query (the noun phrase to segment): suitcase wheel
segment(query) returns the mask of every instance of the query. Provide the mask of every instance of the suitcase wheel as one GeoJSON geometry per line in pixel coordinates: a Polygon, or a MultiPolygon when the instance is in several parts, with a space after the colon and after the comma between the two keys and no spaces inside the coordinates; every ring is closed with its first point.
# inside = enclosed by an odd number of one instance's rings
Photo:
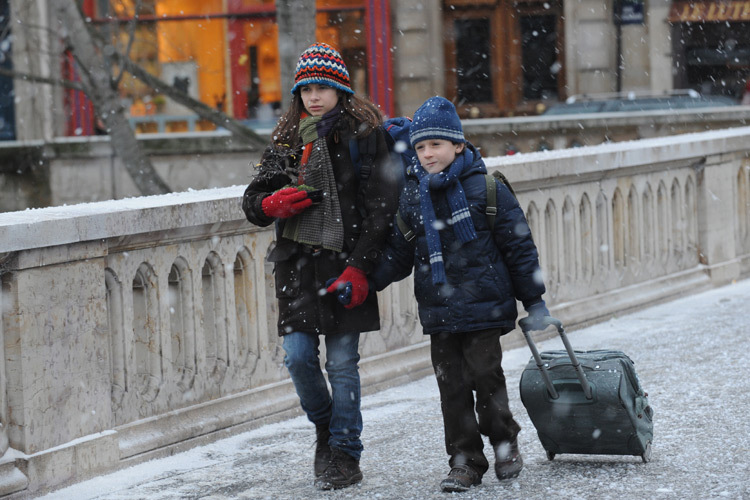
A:
{"type": "Polygon", "coordinates": [[[553,452],[546,450],[546,455],[548,460],[551,461],[555,459],[556,454],[553,452]]]}
{"type": "Polygon", "coordinates": [[[652,454],[651,446],[651,442],[647,442],[644,452],[641,456],[642,460],[644,463],[648,463],[651,459],[651,452],[652,454]]]}

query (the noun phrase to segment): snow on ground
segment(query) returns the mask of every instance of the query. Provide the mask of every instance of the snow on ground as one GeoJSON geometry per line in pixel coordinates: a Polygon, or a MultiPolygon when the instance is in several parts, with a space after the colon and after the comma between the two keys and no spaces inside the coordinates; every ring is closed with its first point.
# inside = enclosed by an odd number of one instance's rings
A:
{"type": "MultiPolygon", "coordinates": [[[[501,483],[489,471],[481,485],[463,494],[440,493],[438,483],[448,471],[437,387],[433,376],[363,398],[364,452],[361,464],[365,478],[361,485],[333,492],[318,492],[312,485],[313,428],[303,416],[269,425],[166,458],[156,460],[83,482],[42,497],[46,499],[174,499],[178,498],[243,499],[501,499],[665,499],[750,499],[750,403],[750,365],[742,355],[750,351],[750,335],[747,327],[750,308],[750,279],[621,317],[569,334],[575,349],[583,350],[604,348],[621,349],[632,357],[656,415],[652,461],[644,465],[639,457],[619,456],[561,455],[549,462],[518,396],[519,377],[530,356],[526,347],[506,352],[504,362],[514,414],[523,428],[519,438],[526,465],[519,478],[501,483]]],[[[540,349],[561,349],[558,339],[541,342],[540,349]]],[[[491,457],[489,444],[484,451],[491,457]]]]}

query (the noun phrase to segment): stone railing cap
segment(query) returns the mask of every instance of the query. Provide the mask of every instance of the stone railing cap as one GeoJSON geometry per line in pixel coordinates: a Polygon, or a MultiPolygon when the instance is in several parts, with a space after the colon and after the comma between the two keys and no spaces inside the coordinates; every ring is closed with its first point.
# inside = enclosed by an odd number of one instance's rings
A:
{"type": "Polygon", "coordinates": [[[243,193],[244,185],[221,188],[206,189],[152,196],[26,210],[14,212],[0,213],[0,253],[80,242],[126,235],[216,223],[244,219],[239,200],[243,193]]]}

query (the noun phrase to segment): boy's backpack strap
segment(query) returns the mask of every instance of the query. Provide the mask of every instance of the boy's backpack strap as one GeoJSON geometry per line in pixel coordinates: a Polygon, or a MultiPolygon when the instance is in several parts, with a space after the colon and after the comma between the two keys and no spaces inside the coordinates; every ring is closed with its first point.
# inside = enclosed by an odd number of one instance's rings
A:
{"type": "Polygon", "coordinates": [[[401,215],[399,210],[396,215],[396,219],[399,230],[402,232],[406,241],[411,243],[415,238],[416,236],[413,230],[406,223],[401,215]]]}
{"type": "Polygon", "coordinates": [[[493,174],[485,174],[486,188],[486,208],[485,212],[489,230],[492,231],[494,227],[495,218],[497,214],[497,205],[496,178],[493,174]]]}
{"type": "Polygon", "coordinates": [[[511,184],[503,173],[498,170],[497,170],[492,173],[492,175],[501,181],[509,190],[514,197],[517,198],[516,194],[511,184]]]}
{"type": "Polygon", "coordinates": [[[487,204],[486,213],[488,225],[491,231],[494,226],[495,218],[497,214],[497,203],[496,182],[499,181],[506,186],[513,196],[517,198],[514,190],[505,175],[501,172],[496,170],[491,174],[486,174],[485,176],[487,191],[487,204]]]}

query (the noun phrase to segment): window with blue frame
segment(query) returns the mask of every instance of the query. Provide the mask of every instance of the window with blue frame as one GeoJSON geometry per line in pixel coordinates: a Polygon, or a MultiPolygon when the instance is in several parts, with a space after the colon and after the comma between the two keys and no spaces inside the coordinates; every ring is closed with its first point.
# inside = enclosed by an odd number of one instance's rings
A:
{"type": "MultiPolygon", "coordinates": [[[[13,78],[6,75],[0,75],[0,140],[15,140],[15,118],[13,78]]],[[[0,0],[0,68],[7,70],[12,70],[11,45],[9,14],[9,0],[0,0]]]]}

